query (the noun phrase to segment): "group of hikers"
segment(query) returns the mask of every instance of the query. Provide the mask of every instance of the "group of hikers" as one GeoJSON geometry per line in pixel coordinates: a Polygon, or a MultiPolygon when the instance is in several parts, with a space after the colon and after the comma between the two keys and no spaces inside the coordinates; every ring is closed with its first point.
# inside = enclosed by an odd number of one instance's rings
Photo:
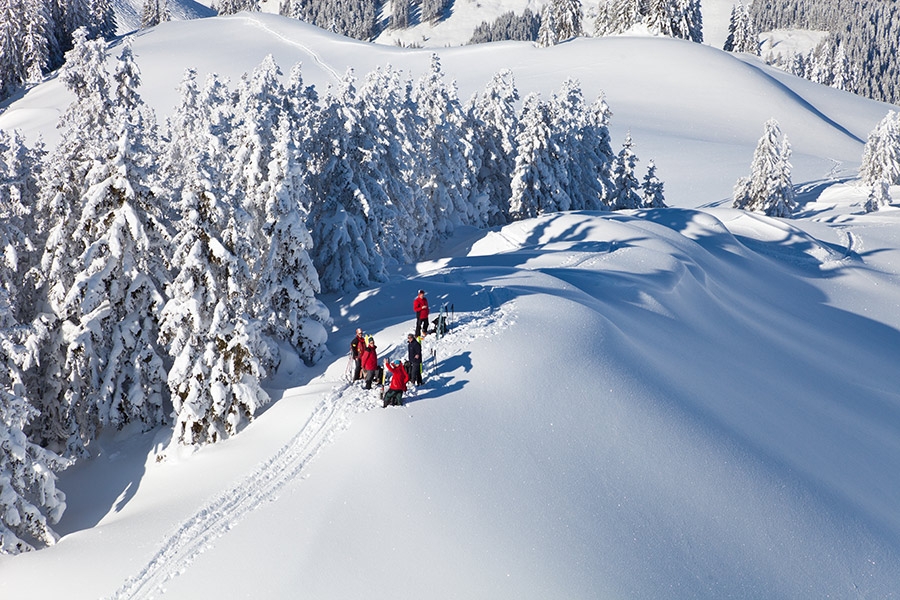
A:
{"type": "Polygon", "coordinates": [[[422,385],[422,338],[428,335],[429,306],[424,290],[419,290],[413,304],[416,320],[415,333],[410,333],[407,337],[407,345],[408,355],[406,363],[396,360],[390,361],[386,358],[380,369],[374,337],[365,335],[362,329],[358,328],[355,337],[350,344],[351,354],[354,364],[353,381],[364,381],[364,389],[371,389],[376,376],[384,376],[383,368],[391,373],[390,385],[383,397],[383,407],[403,405],[402,396],[407,389],[407,384],[422,385]]]}

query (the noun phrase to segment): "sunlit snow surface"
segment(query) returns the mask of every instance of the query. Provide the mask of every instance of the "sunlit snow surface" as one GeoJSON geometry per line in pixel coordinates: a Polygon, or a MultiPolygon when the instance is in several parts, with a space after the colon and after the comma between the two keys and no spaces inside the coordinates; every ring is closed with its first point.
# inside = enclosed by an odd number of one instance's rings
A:
{"type": "MultiPolygon", "coordinates": [[[[863,215],[867,191],[851,182],[866,136],[889,107],[777,74],[752,60],[669,39],[577,40],[546,51],[516,43],[438,51],[447,76],[457,80],[464,101],[502,67],[513,69],[520,92],[554,93],[567,75],[579,78],[588,99],[604,90],[613,112],[614,149],[630,129],[642,164],[654,157],[673,209],[644,212],[552,214],[489,231],[461,230],[429,261],[396,270],[387,284],[358,294],[324,298],[336,319],[328,357],[312,368],[289,362],[268,382],[276,401],[238,437],[194,452],[169,448],[166,433],[105,439],[92,447],[96,458],[61,475],[60,486],[69,496],[56,547],[16,557],[0,557],[0,597],[135,598],[889,598],[900,589],[900,412],[897,365],[900,354],[900,189],[894,187],[894,207],[863,215]],[[426,289],[433,309],[452,304],[452,328],[444,339],[426,338],[426,378],[402,408],[382,409],[377,394],[344,382],[348,345],[356,326],[375,336],[382,357],[400,357],[413,322],[412,300],[418,288],[426,289]],[[776,117],[795,148],[794,179],[802,206],[794,220],[776,220],[727,208],[732,184],[748,172],[753,149],[769,117],[776,117]]],[[[434,51],[365,46],[269,15],[169,23],[136,38],[133,47],[144,78],[143,94],[162,119],[176,102],[176,88],[187,65],[236,79],[271,52],[284,71],[302,60],[306,82],[324,88],[353,65],[358,75],[389,63],[418,77],[434,51]]],[[[52,124],[63,105],[60,83],[52,81],[30,92],[0,118],[52,140],[52,124]]]]}

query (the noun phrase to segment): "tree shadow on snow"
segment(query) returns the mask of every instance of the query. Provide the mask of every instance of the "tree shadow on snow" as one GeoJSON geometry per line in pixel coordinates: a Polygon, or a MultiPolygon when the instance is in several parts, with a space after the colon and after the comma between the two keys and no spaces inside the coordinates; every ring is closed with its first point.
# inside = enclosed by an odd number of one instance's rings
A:
{"type": "Polygon", "coordinates": [[[93,458],[79,463],[59,474],[57,487],[67,493],[66,501],[67,507],[60,522],[53,529],[62,536],[96,526],[108,513],[121,511],[136,494],[146,470],[145,465],[159,439],[159,430],[155,433],[149,433],[135,436],[119,441],[106,438],[97,441],[97,446],[92,447],[93,458]]]}

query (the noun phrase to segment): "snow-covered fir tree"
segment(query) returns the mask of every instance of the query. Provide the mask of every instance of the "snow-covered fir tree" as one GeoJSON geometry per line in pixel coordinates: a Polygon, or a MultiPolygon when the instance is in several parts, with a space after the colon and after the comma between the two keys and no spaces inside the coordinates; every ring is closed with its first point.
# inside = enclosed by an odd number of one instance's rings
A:
{"type": "Polygon", "coordinates": [[[168,4],[167,0],[145,0],[141,12],[141,21],[140,25],[142,29],[150,28],[165,22],[169,21],[171,17],[168,8],[168,4]]]}
{"type": "Polygon", "coordinates": [[[368,176],[367,193],[381,227],[381,234],[377,239],[377,244],[384,257],[404,263],[418,260],[430,249],[435,239],[435,230],[432,214],[427,210],[426,197],[417,185],[418,116],[411,97],[412,81],[401,77],[400,73],[389,66],[369,72],[359,91],[359,116],[355,135],[358,161],[366,165],[368,176]]]}
{"type": "Polygon", "coordinates": [[[260,0],[216,0],[211,6],[221,15],[225,15],[236,14],[240,12],[258,12],[260,8],[260,0]]]}
{"type": "Polygon", "coordinates": [[[97,156],[86,175],[85,186],[70,243],[83,250],[73,263],[74,277],[56,311],[61,321],[66,358],[60,374],[67,388],[64,394],[67,407],[74,407],[82,444],[88,445],[102,427],[141,423],[146,430],[163,422],[165,372],[157,340],[158,318],[163,302],[161,291],[168,277],[162,259],[167,238],[160,200],[152,191],[155,148],[155,125],[136,91],[140,79],[129,45],[126,41],[110,86],[106,88],[112,92],[111,136],[104,154],[97,156]]]}
{"type": "Polygon", "coordinates": [[[760,56],[760,48],[759,37],[747,8],[742,2],[738,2],[732,8],[729,21],[728,34],[723,47],[724,51],[747,53],[760,56]]]}
{"type": "Polygon", "coordinates": [[[481,168],[476,175],[476,188],[480,194],[486,194],[489,205],[487,220],[489,225],[502,225],[509,221],[509,199],[511,195],[511,175],[514,171],[516,154],[516,134],[518,130],[518,114],[516,108],[519,97],[511,70],[503,70],[495,75],[482,93],[474,94],[467,106],[468,120],[474,136],[474,143],[482,152],[481,168]]]}
{"type": "Polygon", "coordinates": [[[670,0],[671,6],[673,37],[688,40],[697,43],[703,43],[703,35],[702,31],[703,27],[700,0],[670,0]]]}
{"type": "Polygon", "coordinates": [[[51,64],[51,45],[57,42],[51,39],[50,11],[47,3],[40,0],[25,0],[25,9],[24,38],[22,42],[22,56],[24,64],[25,84],[41,83],[44,71],[49,69],[51,64]]]}
{"type": "Polygon", "coordinates": [[[557,44],[560,40],[557,33],[557,29],[554,12],[551,5],[547,3],[544,7],[541,13],[541,19],[536,42],[537,46],[542,48],[546,48],[557,44]]]}
{"type": "Polygon", "coordinates": [[[640,184],[635,173],[638,160],[633,147],[633,140],[629,131],[623,143],[621,150],[617,155],[612,170],[612,177],[615,188],[614,196],[611,203],[613,210],[640,208],[642,203],[640,192],[640,184]]]}
{"type": "Polygon", "coordinates": [[[654,160],[648,161],[648,168],[642,183],[642,208],[665,208],[666,206],[664,195],[664,184],[658,177],[656,173],[656,166],[654,160]]]}
{"type": "Polygon", "coordinates": [[[647,0],[612,0],[608,9],[609,21],[606,31],[609,35],[621,33],[627,31],[636,24],[640,23],[647,12],[647,0]]]}
{"type": "Polygon", "coordinates": [[[674,8],[674,3],[670,0],[647,0],[647,11],[643,18],[643,22],[650,32],[659,35],[671,37],[675,37],[674,8]]]}
{"type": "Polygon", "coordinates": [[[41,351],[39,378],[42,382],[40,397],[34,398],[40,413],[32,424],[34,441],[59,453],[79,454],[84,451],[83,444],[97,420],[88,417],[91,412],[88,404],[80,402],[83,381],[70,386],[64,375],[70,329],[61,327],[67,316],[67,295],[74,285],[77,274],[75,267],[87,249],[75,236],[88,186],[86,180],[95,163],[105,162],[112,139],[113,108],[109,77],[105,67],[105,44],[102,40],[88,41],[86,28],[76,31],[74,48],[66,54],[67,60],[58,77],[75,98],[62,115],[59,122],[60,140],[43,165],[38,204],[40,226],[36,243],[45,248],[41,259],[42,293],[48,304],[48,328],[52,332],[41,351]]]}
{"type": "Polygon", "coordinates": [[[40,342],[40,322],[33,328],[28,321],[34,314],[33,300],[26,292],[29,280],[24,274],[30,268],[34,247],[28,233],[34,229],[30,209],[36,193],[32,173],[37,168],[34,156],[25,148],[19,133],[0,130],[0,247],[3,251],[0,255],[0,554],[15,554],[55,542],[56,536],[51,527],[58,521],[65,507],[65,495],[56,489],[56,473],[69,463],[29,440],[27,434],[31,422],[39,412],[32,405],[30,394],[38,388],[26,384],[26,372],[34,369],[40,342]]]}
{"type": "Polygon", "coordinates": [[[864,207],[866,212],[874,212],[880,210],[881,207],[889,205],[892,199],[890,192],[890,183],[883,180],[874,183],[870,186],[870,190],[864,207]]]}
{"type": "Polygon", "coordinates": [[[315,296],[320,290],[318,276],[309,253],[312,247],[312,239],[307,228],[305,207],[309,202],[304,177],[305,162],[299,152],[291,128],[289,117],[285,114],[280,117],[268,170],[268,178],[261,187],[265,196],[263,232],[268,242],[268,252],[260,263],[256,295],[258,307],[253,311],[266,321],[268,334],[278,340],[290,343],[297,352],[308,361],[315,362],[324,354],[327,333],[325,326],[331,322],[328,310],[315,296]]]}
{"type": "Polygon", "coordinates": [[[469,201],[472,179],[467,160],[468,142],[464,133],[465,114],[458,99],[455,84],[446,83],[438,55],[432,55],[431,68],[417,80],[413,96],[418,112],[420,130],[417,137],[421,142],[420,160],[418,166],[419,184],[428,199],[428,209],[434,222],[437,235],[449,235],[457,225],[478,225],[486,221],[486,215],[477,210],[469,201]]]}
{"type": "Polygon", "coordinates": [[[422,0],[420,4],[420,20],[423,22],[429,22],[436,24],[444,18],[447,5],[447,0],[422,0]]]}
{"type": "Polygon", "coordinates": [[[66,37],[71,36],[80,28],[84,28],[88,39],[111,39],[115,36],[116,28],[116,18],[112,0],[69,0],[64,4],[62,12],[65,20],[63,27],[66,37]]]}
{"type": "Polygon", "coordinates": [[[255,282],[250,274],[258,273],[257,263],[269,250],[267,236],[261,231],[268,198],[263,184],[269,179],[268,168],[271,161],[270,154],[276,142],[275,136],[284,106],[285,94],[280,80],[281,72],[273,57],[269,55],[249,74],[242,78],[236,95],[237,101],[233,110],[233,124],[230,129],[229,152],[230,162],[225,165],[225,172],[231,176],[226,190],[234,208],[236,238],[223,237],[223,241],[235,252],[239,254],[249,270],[247,279],[239,284],[243,288],[248,299],[254,296],[255,282]]]}
{"type": "MultiPolygon", "coordinates": [[[[14,233],[21,242],[16,246],[5,245],[6,252],[16,251],[16,262],[20,269],[18,280],[20,284],[26,275],[26,271],[32,267],[37,260],[36,251],[32,238],[37,226],[35,210],[39,193],[39,180],[42,167],[43,147],[39,144],[33,149],[28,148],[22,135],[18,130],[8,131],[0,129],[0,216],[9,230],[14,233]]],[[[25,301],[33,305],[32,298],[25,301]]]]}
{"type": "Polygon", "coordinates": [[[900,113],[891,110],[876,126],[869,134],[864,149],[859,174],[862,184],[874,186],[883,180],[891,185],[900,185],[900,113]]]}
{"type": "Polygon", "coordinates": [[[538,95],[534,93],[525,98],[521,117],[519,132],[516,138],[517,152],[511,186],[510,215],[512,219],[517,220],[534,217],[540,214],[569,209],[571,202],[565,191],[566,183],[566,176],[560,156],[560,151],[553,136],[553,116],[550,104],[541,100],[538,95]]]}
{"type": "Polygon", "coordinates": [[[565,173],[559,178],[570,201],[569,210],[601,210],[606,208],[612,191],[612,183],[610,173],[612,162],[612,153],[609,147],[609,133],[607,127],[609,112],[602,95],[594,105],[589,106],[585,103],[579,82],[569,78],[551,99],[550,106],[553,119],[552,127],[554,143],[558,149],[560,162],[565,173]]]}
{"type": "Polygon", "coordinates": [[[21,0],[0,0],[0,96],[5,97],[25,80],[24,65],[20,43],[24,33],[23,25],[24,7],[21,0]]]}
{"type": "Polygon", "coordinates": [[[502,14],[492,22],[483,22],[474,29],[472,37],[468,43],[473,44],[508,40],[537,41],[540,24],[540,15],[532,12],[529,8],[525,8],[521,15],[511,11],[502,14]]]}
{"type": "Polygon", "coordinates": [[[611,3],[605,0],[601,0],[595,10],[593,28],[593,36],[600,37],[614,34],[612,19],[612,7],[611,3]]]}
{"type": "Polygon", "coordinates": [[[612,173],[613,166],[615,162],[615,154],[612,148],[609,124],[612,114],[603,93],[587,108],[585,126],[582,134],[581,155],[584,164],[588,165],[593,172],[592,182],[596,187],[596,197],[585,203],[586,208],[604,210],[610,208],[616,188],[612,173]]]}
{"type": "Polygon", "coordinates": [[[173,439],[186,445],[216,442],[235,434],[270,399],[259,383],[265,373],[258,357],[266,353],[260,330],[243,311],[246,290],[241,287],[246,280],[247,266],[222,240],[225,234],[233,237],[235,207],[228,202],[219,150],[227,136],[227,118],[220,107],[226,93],[220,80],[211,74],[200,96],[197,135],[194,144],[181,150],[193,166],[181,188],[180,212],[172,257],[175,274],[167,289],[167,298],[160,324],[160,341],[165,344],[173,360],[167,379],[175,415],[173,439]]]}
{"type": "Polygon", "coordinates": [[[392,0],[392,8],[390,26],[395,29],[402,29],[407,28],[410,24],[410,0],[392,0]]]}
{"type": "Polygon", "coordinates": [[[352,84],[352,76],[348,75],[342,83],[341,89],[326,96],[316,117],[315,140],[310,145],[310,170],[307,180],[310,191],[309,220],[314,244],[312,254],[323,291],[343,291],[362,288],[385,278],[383,259],[377,250],[375,235],[377,229],[374,225],[376,217],[365,195],[358,187],[358,174],[354,173],[349,149],[350,139],[345,123],[346,111],[355,104],[355,90],[352,84]]]}
{"type": "Polygon", "coordinates": [[[754,153],[750,177],[739,179],[734,188],[734,207],[750,211],[759,212],[776,217],[790,217],[796,205],[791,178],[790,146],[786,136],[783,137],[778,122],[771,118],[765,125],[764,135],[759,141],[754,153]]]}
{"type": "MultiPolygon", "coordinates": [[[[0,554],[17,554],[44,545],[53,545],[58,538],[51,526],[58,522],[65,509],[65,494],[56,488],[56,473],[69,465],[68,461],[30,441],[25,432],[29,422],[38,413],[26,397],[20,369],[34,359],[30,350],[17,342],[15,327],[8,325],[0,328],[0,554]]],[[[0,223],[0,239],[5,234],[0,223]]],[[[9,265],[1,265],[0,272],[6,269],[9,265]]],[[[0,273],[0,279],[6,278],[0,273]]]]}
{"type": "Polygon", "coordinates": [[[582,27],[583,13],[581,0],[551,0],[550,4],[553,15],[553,22],[556,32],[556,37],[558,41],[562,41],[582,35],[583,32],[582,27]]]}
{"type": "Polygon", "coordinates": [[[196,70],[189,68],[184,72],[179,88],[179,101],[165,122],[161,137],[164,142],[160,151],[160,184],[172,193],[175,204],[180,198],[180,192],[193,167],[188,161],[188,155],[202,132],[198,115],[201,109],[199,102],[200,91],[198,83],[196,70]]]}

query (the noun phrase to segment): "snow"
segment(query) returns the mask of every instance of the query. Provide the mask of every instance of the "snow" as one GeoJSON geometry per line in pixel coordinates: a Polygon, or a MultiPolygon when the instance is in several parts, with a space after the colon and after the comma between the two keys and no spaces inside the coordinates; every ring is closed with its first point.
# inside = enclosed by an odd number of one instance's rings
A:
{"type": "MultiPolygon", "coordinates": [[[[867,134],[891,108],[782,74],[749,57],[728,55],[710,47],[654,37],[578,40],[545,50],[521,42],[437,50],[465,100],[503,67],[511,68],[522,97],[535,90],[547,98],[570,76],[579,78],[588,101],[604,91],[611,108],[614,149],[632,132],[641,168],[654,158],[671,208],[640,212],[551,214],[488,231],[461,229],[428,261],[394,270],[387,283],[358,294],[322,297],[335,321],[327,357],[314,366],[288,363],[266,384],[273,401],[240,435],[199,450],[171,447],[165,431],[107,437],[91,447],[94,457],[61,474],[58,487],[68,496],[56,546],[18,556],[0,556],[0,595],[81,598],[755,598],[894,597],[900,589],[900,407],[896,371],[900,334],[900,187],[892,188],[893,206],[864,215],[867,191],[852,185],[867,134]],[[449,335],[425,340],[426,383],[407,397],[406,407],[382,409],[376,393],[346,384],[347,348],[357,326],[376,337],[381,358],[400,357],[413,323],[412,298],[425,288],[435,313],[445,301],[455,308],[449,335]],[[793,220],[777,220],[728,208],[733,182],[748,174],[754,148],[769,117],[790,137],[800,210],[793,220]]],[[[270,15],[246,15],[166,24],[137,36],[132,47],[143,78],[142,96],[161,118],[171,113],[185,66],[237,79],[271,52],[284,73],[302,59],[304,80],[322,89],[352,65],[359,76],[387,62],[418,77],[428,67],[432,51],[365,45],[270,15]]],[[[52,79],[9,107],[0,120],[53,143],[52,124],[68,99],[52,79]]]]}

